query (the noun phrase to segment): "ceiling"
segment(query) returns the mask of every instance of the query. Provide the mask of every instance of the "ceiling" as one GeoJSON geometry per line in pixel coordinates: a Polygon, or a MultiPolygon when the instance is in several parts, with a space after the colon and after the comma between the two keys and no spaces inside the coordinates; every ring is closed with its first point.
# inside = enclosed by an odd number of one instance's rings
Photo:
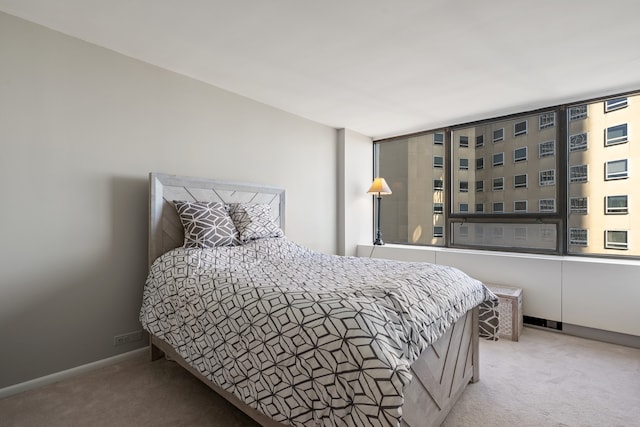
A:
{"type": "Polygon", "coordinates": [[[508,0],[179,0],[0,0],[0,10],[135,58],[180,73],[314,121],[337,128],[347,128],[376,139],[627,91],[640,89],[640,30],[637,0],[539,0],[527,2],[508,0]]]}

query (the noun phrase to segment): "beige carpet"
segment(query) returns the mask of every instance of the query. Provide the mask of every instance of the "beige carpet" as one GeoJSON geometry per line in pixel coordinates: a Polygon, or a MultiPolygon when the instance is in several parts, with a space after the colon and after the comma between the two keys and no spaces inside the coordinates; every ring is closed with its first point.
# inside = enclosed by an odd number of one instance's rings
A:
{"type": "MultiPolygon", "coordinates": [[[[640,426],[640,350],[577,338],[543,330],[525,328],[520,341],[481,342],[481,381],[468,387],[443,425],[447,427],[468,426],[515,426],[519,427],[564,426],[585,427],[640,426]]],[[[139,359],[125,362],[38,389],[0,400],[0,426],[30,427],[119,426],[231,426],[244,427],[257,425],[175,364],[164,360],[152,362],[139,359]]]]}

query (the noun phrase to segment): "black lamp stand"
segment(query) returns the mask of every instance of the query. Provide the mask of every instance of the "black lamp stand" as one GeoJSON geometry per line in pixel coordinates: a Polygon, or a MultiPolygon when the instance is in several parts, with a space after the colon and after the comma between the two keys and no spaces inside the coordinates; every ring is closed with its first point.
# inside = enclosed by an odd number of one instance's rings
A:
{"type": "Polygon", "coordinates": [[[374,245],[384,245],[384,243],[382,239],[381,226],[381,200],[382,198],[379,192],[376,198],[377,198],[377,223],[376,238],[374,242],[374,245]]]}

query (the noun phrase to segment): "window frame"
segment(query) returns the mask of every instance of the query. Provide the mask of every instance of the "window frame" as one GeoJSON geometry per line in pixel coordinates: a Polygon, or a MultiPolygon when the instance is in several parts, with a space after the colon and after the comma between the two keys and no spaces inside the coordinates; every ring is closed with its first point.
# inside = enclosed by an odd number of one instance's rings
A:
{"type": "Polygon", "coordinates": [[[604,230],[605,236],[605,240],[604,245],[605,249],[624,250],[629,250],[629,230],[606,229],[604,230]],[[611,233],[624,233],[625,237],[625,243],[621,244],[610,240],[609,235],[611,233]]]}
{"type": "Polygon", "coordinates": [[[515,122],[513,126],[513,133],[514,137],[520,136],[529,134],[528,133],[528,120],[526,119],[519,122],[515,122]],[[523,125],[524,123],[524,128],[519,130],[517,129],[518,125],[523,125]]]}
{"type": "Polygon", "coordinates": [[[444,169],[445,157],[446,156],[440,155],[433,155],[433,168],[442,169],[444,169]],[[441,164],[438,165],[436,161],[436,159],[440,159],[441,163],[441,164]]]}
{"type": "Polygon", "coordinates": [[[504,177],[495,177],[493,178],[492,179],[492,191],[504,191],[504,177]],[[496,184],[497,180],[500,180],[501,184],[500,186],[496,187],[496,184]]]}
{"type": "Polygon", "coordinates": [[[605,113],[607,113],[618,110],[628,107],[628,97],[620,97],[609,99],[604,101],[604,107],[605,113]]]}
{"type": "Polygon", "coordinates": [[[605,211],[605,215],[625,215],[629,213],[629,197],[628,193],[623,195],[609,195],[605,196],[605,202],[604,207],[605,211]],[[610,207],[610,201],[615,197],[624,197],[626,202],[624,207],[610,207]]]}
{"type": "Polygon", "coordinates": [[[615,145],[624,144],[629,141],[629,129],[628,123],[624,123],[618,125],[612,126],[605,128],[604,133],[604,138],[605,140],[604,145],[607,147],[615,145]],[[623,135],[619,137],[615,137],[611,138],[609,134],[611,130],[616,128],[623,128],[624,130],[623,135]]]}
{"type": "Polygon", "coordinates": [[[503,166],[504,164],[504,152],[498,152],[492,154],[492,167],[496,167],[503,166]],[[497,156],[499,155],[501,156],[501,160],[498,162],[496,162],[495,157],[497,156]]]}
{"type": "Polygon", "coordinates": [[[528,188],[528,175],[529,174],[525,173],[524,174],[520,174],[514,175],[513,183],[514,185],[514,189],[527,188],[528,188]],[[518,184],[518,177],[524,177],[524,183],[522,183],[518,184]]]}
{"type": "Polygon", "coordinates": [[[605,162],[605,181],[611,181],[629,178],[629,159],[616,159],[618,160],[613,160],[605,162]],[[624,162],[625,168],[623,172],[610,172],[609,170],[611,165],[615,163],[619,163],[620,162],[624,162]]]}
{"type": "Polygon", "coordinates": [[[547,157],[552,157],[556,155],[556,141],[554,140],[550,140],[548,141],[544,141],[538,144],[538,158],[541,159],[547,157]],[[551,153],[550,154],[546,154],[545,152],[544,156],[542,152],[542,147],[544,144],[548,144],[551,143],[553,149],[551,153]]]}
{"type": "Polygon", "coordinates": [[[492,141],[494,144],[500,142],[504,141],[504,128],[499,128],[492,131],[492,141]],[[499,133],[499,136],[496,136],[496,133],[499,133]]]}
{"type": "Polygon", "coordinates": [[[524,146],[526,147],[521,147],[514,149],[514,153],[513,157],[514,159],[514,163],[518,163],[523,162],[528,160],[528,147],[524,146]],[[524,150],[524,157],[520,157],[520,159],[517,155],[517,152],[521,150],[524,150]]]}

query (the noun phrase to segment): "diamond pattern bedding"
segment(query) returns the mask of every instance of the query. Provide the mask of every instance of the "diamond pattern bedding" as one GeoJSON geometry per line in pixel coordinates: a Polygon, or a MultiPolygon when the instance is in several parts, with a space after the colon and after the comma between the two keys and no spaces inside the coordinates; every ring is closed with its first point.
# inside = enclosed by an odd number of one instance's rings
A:
{"type": "Polygon", "coordinates": [[[410,365],[430,343],[435,341],[465,312],[493,296],[481,283],[454,268],[429,264],[326,255],[314,252],[282,237],[253,240],[244,245],[199,249],[177,248],[159,257],[152,265],[146,282],[140,319],[147,331],[172,345],[185,360],[205,376],[274,420],[296,426],[399,426],[402,418],[403,387],[411,381],[410,365]]]}

